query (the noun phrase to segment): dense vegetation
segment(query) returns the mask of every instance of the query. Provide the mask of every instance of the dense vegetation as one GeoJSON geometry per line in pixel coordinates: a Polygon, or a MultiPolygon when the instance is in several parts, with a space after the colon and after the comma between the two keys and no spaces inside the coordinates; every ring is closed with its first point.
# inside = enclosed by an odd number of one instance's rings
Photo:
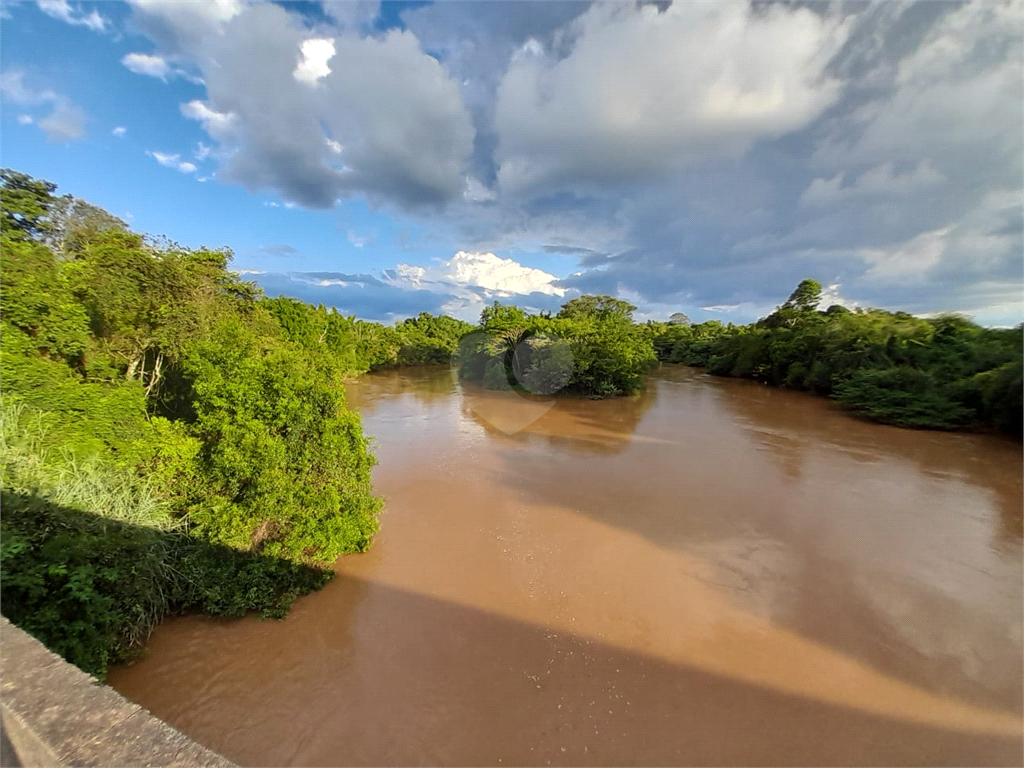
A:
{"type": "Polygon", "coordinates": [[[857,309],[853,311],[836,304],[820,312],[821,285],[806,279],[777,311],[748,326],[723,325],[715,321],[692,325],[683,319],[673,324],[652,324],[654,346],[661,360],[703,367],[713,374],[750,378],[771,384],[828,395],[857,414],[881,422],[910,427],[946,429],[992,428],[1020,436],[1022,428],[1022,345],[1024,338],[1021,326],[1011,329],[983,328],[956,314],[921,319],[902,312],[857,309]]]}
{"type": "Polygon", "coordinates": [[[568,301],[553,318],[548,314],[529,315],[517,307],[495,304],[483,311],[481,319],[482,332],[466,338],[460,346],[458,360],[460,378],[494,389],[516,389],[535,394],[549,394],[559,391],[575,392],[596,397],[635,393],[641,388],[644,374],[657,365],[650,327],[633,323],[634,305],[608,296],[584,296],[568,301]]]}
{"type": "Polygon", "coordinates": [[[461,338],[475,329],[473,325],[447,316],[434,316],[427,313],[398,322],[395,326],[388,326],[344,316],[320,305],[316,307],[288,297],[266,299],[261,303],[278,321],[287,339],[309,350],[324,349],[347,371],[360,372],[394,366],[448,364],[461,338]]]}
{"type": "Polygon", "coordinates": [[[285,299],[268,299],[228,270],[229,251],[186,248],[134,234],[118,218],[71,196],[56,197],[54,185],[5,169],[0,197],[0,378],[2,382],[2,540],[0,584],[4,614],[80,666],[97,674],[132,650],[165,612],[195,607],[221,616],[254,610],[279,616],[299,594],[321,586],[331,573],[323,567],[344,553],[365,550],[377,528],[381,503],[370,488],[371,457],[358,416],[345,407],[343,377],[384,365],[447,361],[468,324],[427,315],[388,328],[285,299]]]}

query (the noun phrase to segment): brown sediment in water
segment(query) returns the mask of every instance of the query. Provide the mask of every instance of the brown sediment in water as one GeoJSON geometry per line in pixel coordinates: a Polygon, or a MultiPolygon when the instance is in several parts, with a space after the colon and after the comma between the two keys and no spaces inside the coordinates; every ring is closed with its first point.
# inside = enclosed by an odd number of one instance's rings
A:
{"type": "Polygon", "coordinates": [[[195,738],[239,763],[255,765],[1015,764],[1022,763],[1022,473],[1020,445],[985,436],[907,431],[853,420],[825,400],[666,366],[639,397],[602,400],[525,401],[514,394],[459,389],[444,369],[403,370],[365,376],[347,388],[378,451],[375,485],[388,501],[381,532],[371,552],[341,559],[334,583],[299,602],[284,622],[187,617],[169,621],[154,634],[145,661],[110,672],[114,687],[195,738]]]}

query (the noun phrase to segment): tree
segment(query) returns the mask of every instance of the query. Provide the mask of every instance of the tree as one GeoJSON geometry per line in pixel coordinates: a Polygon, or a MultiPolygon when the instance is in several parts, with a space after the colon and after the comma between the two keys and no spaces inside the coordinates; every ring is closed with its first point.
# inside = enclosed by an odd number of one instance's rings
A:
{"type": "Polygon", "coordinates": [[[68,194],[53,199],[47,214],[48,231],[44,234],[44,242],[58,254],[71,255],[78,253],[99,234],[108,231],[128,232],[127,223],[100,208],[68,194]]]}
{"type": "Polygon", "coordinates": [[[821,303],[822,297],[822,287],[820,283],[812,279],[804,279],[797,287],[783,305],[783,309],[794,309],[800,311],[812,311],[821,303]]]}
{"type": "Polygon", "coordinates": [[[12,239],[38,239],[46,235],[52,227],[46,217],[54,201],[52,194],[56,189],[56,185],[47,181],[33,179],[26,174],[9,169],[2,169],[0,173],[0,198],[2,198],[2,217],[0,217],[0,230],[12,239]]]}
{"type": "Polygon", "coordinates": [[[671,315],[668,321],[669,325],[675,325],[690,326],[691,322],[688,316],[684,313],[680,312],[676,312],[671,315]]]}
{"type": "Polygon", "coordinates": [[[590,317],[602,320],[609,319],[617,319],[632,322],[632,313],[636,310],[636,306],[622,300],[606,295],[584,295],[566,302],[556,317],[560,319],[570,319],[590,317]]]}

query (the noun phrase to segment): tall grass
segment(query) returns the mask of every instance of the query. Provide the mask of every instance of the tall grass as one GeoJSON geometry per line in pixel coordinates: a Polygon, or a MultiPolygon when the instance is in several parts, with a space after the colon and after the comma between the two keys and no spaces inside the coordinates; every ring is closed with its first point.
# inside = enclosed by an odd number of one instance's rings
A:
{"type": "Polygon", "coordinates": [[[152,630],[167,613],[195,609],[219,616],[239,616],[254,610],[266,616],[282,617],[297,596],[319,588],[331,577],[329,571],[212,544],[192,536],[185,521],[152,482],[129,467],[118,465],[111,454],[77,458],[69,451],[56,414],[37,411],[5,395],[0,401],[0,576],[4,615],[84,670],[102,676],[110,664],[126,660],[137,654],[152,630]]]}
{"type": "Polygon", "coordinates": [[[0,486],[11,491],[39,496],[57,504],[133,525],[165,531],[181,529],[185,521],[174,516],[168,502],[160,497],[150,479],[140,476],[132,469],[114,465],[96,456],[77,458],[59,445],[58,427],[48,420],[46,413],[36,411],[8,396],[0,398],[0,486]]]}

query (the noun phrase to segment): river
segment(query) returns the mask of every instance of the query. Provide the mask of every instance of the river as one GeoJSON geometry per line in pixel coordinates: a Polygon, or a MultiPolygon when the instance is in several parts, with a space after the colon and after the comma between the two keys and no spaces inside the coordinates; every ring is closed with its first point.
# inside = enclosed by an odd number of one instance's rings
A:
{"type": "Polygon", "coordinates": [[[517,395],[459,388],[444,368],[396,370],[364,376],[346,388],[379,457],[373,482],[387,502],[381,530],[370,552],[342,558],[328,587],[299,601],[285,621],[178,617],[157,628],[142,662],[110,671],[109,684],[189,735],[242,765],[293,765],[1022,764],[1022,445],[989,436],[903,430],[852,419],[825,399],[667,365],[654,374],[640,396],[603,400],[526,401],[517,395]]]}

